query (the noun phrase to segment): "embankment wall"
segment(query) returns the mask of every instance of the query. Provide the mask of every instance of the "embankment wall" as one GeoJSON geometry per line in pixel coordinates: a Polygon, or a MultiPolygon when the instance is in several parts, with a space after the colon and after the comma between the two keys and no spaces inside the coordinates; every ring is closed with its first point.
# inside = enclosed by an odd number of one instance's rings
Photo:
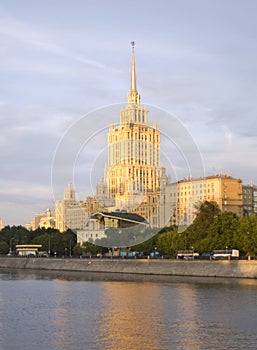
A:
{"type": "Polygon", "coordinates": [[[57,258],[52,258],[0,257],[0,268],[19,269],[35,269],[42,270],[65,271],[80,271],[89,272],[143,274],[148,275],[194,276],[207,277],[219,277],[242,278],[257,278],[257,260],[233,260],[229,261],[225,260],[220,261],[196,260],[191,261],[156,259],[89,259],[57,258]]]}

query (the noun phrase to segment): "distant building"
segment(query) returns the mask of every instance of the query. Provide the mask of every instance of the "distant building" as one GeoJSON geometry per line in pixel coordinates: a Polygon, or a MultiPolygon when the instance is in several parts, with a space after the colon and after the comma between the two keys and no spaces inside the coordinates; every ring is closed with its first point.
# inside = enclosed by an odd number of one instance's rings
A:
{"type": "Polygon", "coordinates": [[[72,187],[71,183],[69,183],[67,188],[65,188],[64,193],[64,199],[56,201],[55,206],[56,220],[55,227],[61,232],[65,232],[68,228],[76,230],[84,229],[86,221],[87,215],[83,207],[83,203],[76,200],[75,190],[72,187]]]}
{"type": "Polygon", "coordinates": [[[144,227],[148,227],[148,222],[144,218],[137,214],[132,213],[128,213],[124,211],[106,212],[98,212],[94,214],[89,218],[87,222],[86,229],[84,230],[77,231],[77,243],[81,244],[88,241],[95,242],[96,239],[106,238],[106,230],[111,228],[118,229],[122,229],[140,225],[144,227]]]}
{"type": "Polygon", "coordinates": [[[51,228],[55,228],[55,216],[53,210],[52,212],[49,208],[45,211],[47,212],[39,219],[38,227],[40,228],[44,228],[46,229],[51,228]]]}
{"type": "MultiPolygon", "coordinates": [[[[108,195],[108,187],[103,178],[101,178],[99,183],[96,186],[96,194],[95,198],[99,209],[101,210],[104,208],[109,208],[111,212],[115,205],[115,199],[112,197],[108,195]]],[[[96,212],[96,210],[92,211],[95,212],[96,212]]]]}
{"type": "Polygon", "coordinates": [[[104,225],[96,218],[95,217],[91,217],[87,219],[86,226],[83,230],[79,230],[75,233],[77,233],[77,243],[81,245],[89,241],[93,243],[98,239],[101,239],[106,237],[104,225]]]}
{"type": "Polygon", "coordinates": [[[242,198],[242,183],[241,179],[236,179],[226,175],[215,175],[203,178],[195,179],[191,179],[191,178],[183,180],[170,184],[165,187],[165,221],[169,220],[170,224],[183,225],[190,225],[196,216],[197,210],[197,206],[204,201],[213,201],[217,203],[222,212],[228,211],[233,212],[239,216],[242,216],[243,211],[242,198]]]}
{"type": "Polygon", "coordinates": [[[0,217],[0,232],[2,230],[4,226],[3,227],[4,223],[3,225],[3,221],[0,217]]]}
{"type": "Polygon", "coordinates": [[[253,215],[251,214],[257,215],[257,186],[256,186],[252,184],[250,185],[243,185],[243,209],[243,214],[246,215],[253,215]]]}
{"type": "Polygon", "coordinates": [[[103,210],[104,206],[102,201],[100,200],[98,200],[97,196],[95,197],[88,196],[86,199],[85,203],[83,205],[86,212],[89,216],[98,211],[99,211],[103,210]]]}
{"type": "Polygon", "coordinates": [[[35,230],[38,228],[44,228],[46,229],[55,227],[55,217],[54,212],[47,208],[46,212],[44,213],[39,213],[34,215],[34,219],[29,223],[24,226],[29,230],[35,230]]]}

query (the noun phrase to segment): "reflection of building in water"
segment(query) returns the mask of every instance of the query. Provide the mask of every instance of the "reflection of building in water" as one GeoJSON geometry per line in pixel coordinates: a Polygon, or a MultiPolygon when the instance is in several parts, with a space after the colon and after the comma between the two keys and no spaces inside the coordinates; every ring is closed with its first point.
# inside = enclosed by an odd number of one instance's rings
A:
{"type": "Polygon", "coordinates": [[[104,311],[101,315],[101,319],[97,326],[97,331],[103,344],[103,348],[114,349],[142,349],[146,350],[159,349],[160,347],[159,341],[161,332],[160,327],[162,323],[162,309],[161,298],[159,294],[160,289],[158,285],[127,283],[120,283],[106,282],[102,284],[102,290],[103,294],[101,307],[104,311]],[[142,317],[142,314],[147,314],[147,317],[142,317]]]}
{"type": "MultiPolygon", "coordinates": [[[[77,324],[81,322],[82,315],[79,313],[84,309],[78,306],[81,302],[78,297],[74,297],[77,291],[74,290],[74,286],[71,281],[68,282],[61,276],[54,279],[51,288],[52,293],[49,294],[53,297],[49,299],[49,305],[53,304],[51,310],[51,316],[49,319],[51,330],[48,335],[49,337],[50,349],[61,349],[74,348],[74,342],[81,337],[81,334],[77,334],[77,324]],[[71,338],[73,342],[71,345],[71,338]]],[[[84,322],[87,322],[86,315],[83,311],[83,318],[84,322]]]]}
{"type": "Polygon", "coordinates": [[[165,222],[160,222],[161,212],[160,214],[161,188],[168,180],[165,174],[165,170],[160,163],[160,132],[157,125],[151,126],[148,122],[148,110],[140,104],[140,95],[137,90],[134,49],[134,41],[132,44],[131,84],[126,107],[120,111],[120,125],[110,125],[108,137],[108,164],[105,169],[105,181],[98,185],[97,190],[96,198],[106,206],[107,198],[109,198],[109,205],[115,202],[115,208],[122,209],[139,214],[149,221],[152,227],[158,227],[164,226],[165,222]]]}
{"type": "Polygon", "coordinates": [[[62,232],[66,231],[68,228],[76,230],[77,229],[82,229],[85,227],[85,223],[87,215],[84,208],[82,203],[76,200],[75,190],[72,187],[71,183],[69,183],[67,188],[65,188],[64,193],[64,199],[56,201],[55,205],[56,219],[56,228],[62,232]]]}
{"type": "Polygon", "coordinates": [[[198,340],[199,333],[199,329],[200,325],[198,316],[199,312],[198,308],[201,307],[199,300],[199,296],[197,292],[197,288],[192,284],[181,284],[176,297],[176,309],[174,313],[174,321],[179,320],[176,324],[175,330],[176,334],[176,340],[179,345],[179,348],[186,350],[202,350],[202,342],[198,340]]]}

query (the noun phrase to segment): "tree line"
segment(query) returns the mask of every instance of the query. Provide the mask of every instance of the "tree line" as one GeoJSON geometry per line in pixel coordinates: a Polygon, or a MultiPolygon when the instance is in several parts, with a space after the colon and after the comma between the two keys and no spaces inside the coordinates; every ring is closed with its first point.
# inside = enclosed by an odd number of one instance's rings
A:
{"type": "MultiPolygon", "coordinates": [[[[257,216],[253,215],[240,217],[231,212],[221,212],[216,202],[204,201],[197,209],[197,214],[195,219],[191,225],[187,227],[175,226],[165,227],[156,234],[142,243],[130,246],[130,250],[138,251],[148,255],[152,252],[157,251],[164,256],[171,257],[175,257],[178,250],[187,250],[192,249],[200,253],[206,252],[210,252],[215,249],[238,249],[242,255],[257,257],[257,216]]],[[[86,242],[81,246],[77,244],[76,235],[71,229],[61,234],[57,229],[37,229],[33,231],[28,231],[24,226],[6,226],[0,232],[0,254],[4,255],[15,251],[16,244],[42,244],[41,250],[48,252],[50,251],[51,255],[64,256],[75,255],[73,256],[104,254],[109,250],[104,247],[104,242],[99,241],[94,244],[91,242],[86,242]]],[[[111,236],[116,237],[118,233],[113,229],[107,232],[109,240],[111,236]]],[[[133,234],[133,230],[129,230],[126,238],[135,239],[135,234],[133,234]]],[[[148,231],[145,234],[147,238],[148,231]]]]}
{"type": "Polygon", "coordinates": [[[16,245],[27,244],[41,244],[42,248],[39,250],[58,256],[71,255],[74,248],[77,242],[75,233],[70,230],[65,231],[67,232],[62,233],[58,230],[50,228],[46,229],[42,228],[39,228],[33,231],[29,230],[22,226],[5,226],[0,232],[0,254],[5,255],[9,253],[15,253],[15,249],[16,245]]]}
{"type": "Polygon", "coordinates": [[[175,257],[177,250],[185,250],[192,249],[200,253],[206,252],[210,252],[216,249],[238,249],[241,255],[256,257],[257,253],[257,216],[253,215],[240,217],[231,212],[221,212],[216,202],[211,202],[205,201],[199,206],[197,216],[191,225],[185,229],[174,226],[161,230],[157,236],[153,238],[153,242],[158,250],[164,255],[175,257]]]}

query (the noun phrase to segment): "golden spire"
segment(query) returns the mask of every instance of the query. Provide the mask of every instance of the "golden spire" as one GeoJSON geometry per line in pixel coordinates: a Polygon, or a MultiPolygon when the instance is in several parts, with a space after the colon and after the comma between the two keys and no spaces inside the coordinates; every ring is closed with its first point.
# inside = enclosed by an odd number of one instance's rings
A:
{"type": "Polygon", "coordinates": [[[133,41],[131,42],[132,50],[132,56],[131,73],[131,91],[136,91],[136,79],[135,62],[135,57],[134,52],[135,42],[133,41]]]}
{"type": "Polygon", "coordinates": [[[136,88],[136,79],[135,60],[135,56],[134,51],[135,43],[133,40],[131,43],[132,50],[132,54],[131,73],[131,81],[130,92],[128,95],[128,103],[131,104],[131,103],[136,104],[140,104],[140,96],[136,88]]]}

